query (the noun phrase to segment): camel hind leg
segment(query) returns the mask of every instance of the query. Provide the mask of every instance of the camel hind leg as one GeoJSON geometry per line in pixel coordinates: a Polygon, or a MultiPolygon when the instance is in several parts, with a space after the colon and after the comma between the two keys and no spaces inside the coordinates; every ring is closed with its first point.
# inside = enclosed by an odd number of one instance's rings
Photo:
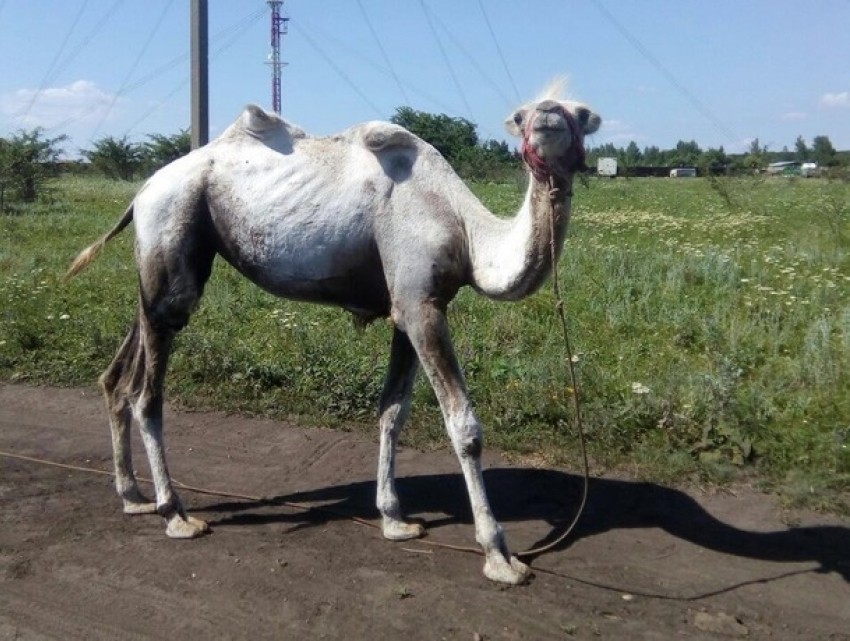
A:
{"type": "Polygon", "coordinates": [[[157,512],[167,521],[167,536],[174,538],[193,538],[208,531],[207,523],[187,515],[182,503],[173,486],[166,461],[163,431],[164,382],[174,337],[188,322],[211,272],[215,248],[205,231],[209,220],[202,210],[183,209],[170,214],[184,217],[178,234],[136,239],[139,261],[139,310],[133,327],[101,380],[108,407],[111,425],[117,489],[123,500],[125,512],[135,513],[157,512]],[[129,427],[133,418],[137,422],[149,463],[156,494],[155,501],[152,505],[140,492],[132,471],[131,441],[129,427]]]}
{"type": "Polygon", "coordinates": [[[139,322],[137,318],[113,360],[100,379],[100,385],[106,402],[111,431],[116,490],[123,502],[123,510],[125,514],[150,514],[156,512],[156,504],[139,490],[133,467],[131,432],[132,415],[131,398],[134,388],[138,388],[137,373],[143,370],[135,365],[144,358],[140,337],[139,322]]]}
{"type": "Polygon", "coordinates": [[[423,536],[425,532],[424,526],[417,522],[404,519],[395,484],[395,460],[398,437],[410,410],[412,391],[418,370],[418,358],[407,336],[396,327],[393,335],[390,360],[383,391],[379,402],[380,447],[377,482],[377,506],[382,516],[384,538],[391,540],[406,540],[423,536]]]}
{"type": "Polygon", "coordinates": [[[143,315],[141,325],[141,340],[144,352],[143,372],[138,398],[133,407],[133,414],[137,421],[148,458],[156,493],[156,512],[166,520],[166,534],[172,538],[194,538],[208,531],[208,524],[187,514],[181,501],[174,489],[166,461],[163,434],[164,383],[168,360],[176,331],[154,327],[147,315],[143,315]]]}

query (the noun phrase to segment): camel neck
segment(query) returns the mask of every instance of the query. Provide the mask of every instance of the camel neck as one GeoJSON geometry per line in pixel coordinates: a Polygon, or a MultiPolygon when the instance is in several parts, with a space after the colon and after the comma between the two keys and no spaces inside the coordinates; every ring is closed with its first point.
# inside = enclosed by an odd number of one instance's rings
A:
{"type": "Polygon", "coordinates": [[[550,273],[552,267],[551,246],[554,239],[556,260],[560,255],[570,218],[572,176],[565,179],[557,178],[553,180],[554,191],[547,181],[541,181],[531,177],[521,208],[513,219],[499,219],[488,217],[469,230],[473,286],[486,296],[500,300],[518,300],[535,292],[550,273]]]}

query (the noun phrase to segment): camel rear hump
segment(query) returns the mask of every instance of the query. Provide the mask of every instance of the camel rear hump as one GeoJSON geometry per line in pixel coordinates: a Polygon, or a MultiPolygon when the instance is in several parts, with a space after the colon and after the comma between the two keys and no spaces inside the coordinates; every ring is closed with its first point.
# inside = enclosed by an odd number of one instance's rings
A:
{"type": "Polygon", "coordinates": [[[389,147],[398,147],[415,148],[418,138],[408,130],[398,125],[386,122],[375,121],[363,125],[362,140],[363,144],[372,152],[377,152],[389,147]]]}

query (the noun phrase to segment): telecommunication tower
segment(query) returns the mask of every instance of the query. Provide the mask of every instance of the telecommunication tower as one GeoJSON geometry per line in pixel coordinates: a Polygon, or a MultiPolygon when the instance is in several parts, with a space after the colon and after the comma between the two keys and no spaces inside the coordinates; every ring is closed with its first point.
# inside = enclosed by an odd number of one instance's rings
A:
{"type": "Polygon", "coordinates": [[[283,0],[266,0],[271,9],[271,51],[268,57],[268,63],[271,67],[272,73],[272,105],[275,113],[281,114],[281,69],[288,64],[282,61],[280,56],[281,36],[286,35],[288,31],[288,24],[289,18],[281,15],[281,8],[283,4],[283,0]]]}

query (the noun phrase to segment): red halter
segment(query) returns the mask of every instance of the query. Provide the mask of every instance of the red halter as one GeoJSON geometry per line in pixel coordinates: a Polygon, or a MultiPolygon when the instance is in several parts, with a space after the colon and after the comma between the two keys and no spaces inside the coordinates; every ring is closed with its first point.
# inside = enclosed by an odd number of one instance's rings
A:
{"type": "Polygon", "coordinates": [[[579,130],[578,124],[573,116],[567,109],[560,107],[561,113],[565,117],[571,136],[571,144],[564,157],[557,167],[550,166],[536,151],[529,141],[530,134],[536,114],[530,118],[523,132],[523,137],[521,155],[536,180],[545,181],[554,176],[565,178],[567,174],[586,169],[585,160],[586,155],[582,137],[579,130]]]}

